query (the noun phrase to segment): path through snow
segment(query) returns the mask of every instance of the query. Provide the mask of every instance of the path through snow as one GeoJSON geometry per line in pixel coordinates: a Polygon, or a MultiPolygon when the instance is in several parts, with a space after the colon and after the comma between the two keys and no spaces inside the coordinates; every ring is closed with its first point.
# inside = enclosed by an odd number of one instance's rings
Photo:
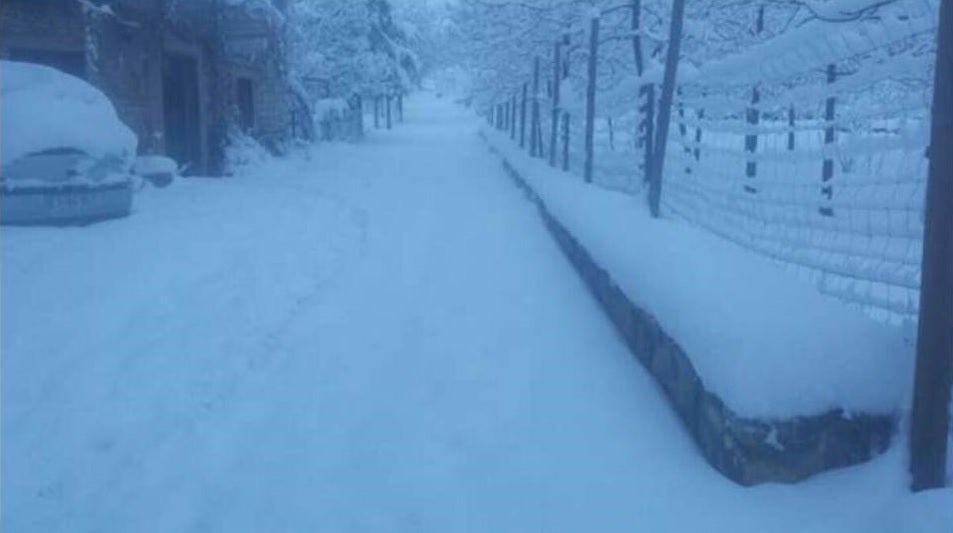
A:
{"type": "Polygon", "coordinates": [[[478,138],[473,117],[446,102],[423,96],[408,103],[408,123],[391,132],[373,132],[363,145],[327,146],[253,168],[237,179],[183,182],[168,190],[144,192],[133,218],[79,229],[2,229],[2,419],[3,525],[5,531],[769,531],[911,531],[914,524],[945,531],[949,491],[915,499],[903,495],[902,452],[893,451],[869,465],[821,476],[801,485],[739,489],[707,467],[653,383],[624,348],[537,218],[478,138]]]}

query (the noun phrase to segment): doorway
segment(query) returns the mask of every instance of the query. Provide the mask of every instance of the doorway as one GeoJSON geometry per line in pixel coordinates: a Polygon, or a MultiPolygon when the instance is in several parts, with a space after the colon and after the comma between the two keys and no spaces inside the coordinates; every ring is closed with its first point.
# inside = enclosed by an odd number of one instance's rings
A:
{"type": "Polygon", "coordinates": [[[238,105],[240,126],[242,131],[247,134],[252,134],[255,125],[254,108],[254,98],[253,85],[251,80],[247,78],[237,78],[237,99],[238,105]]]}
{"type": "Polygon", "coordinates": [[[168,156],[174,159],[181,167],[185,167],[184,174],[195,174],[203,171],[202,158],[201,129],[198,63],[195,57],[183,54],[167,53],[163,63],[163,111],[166,151],[168,156]]]}

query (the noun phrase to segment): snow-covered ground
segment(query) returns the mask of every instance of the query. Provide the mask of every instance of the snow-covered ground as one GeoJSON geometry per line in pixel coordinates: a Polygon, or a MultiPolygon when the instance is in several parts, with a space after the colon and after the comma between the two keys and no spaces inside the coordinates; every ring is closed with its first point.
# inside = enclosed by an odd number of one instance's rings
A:
{"type": "Polygon", "coordinates": [[[526,202],[476,135],[476,119],[450,103],[422,96],[407,103],[408,123],[358,145],[325,145],[283,160],[254,165],[232,180],[182,180],[169,189],[142,192],[132,218],[74,229],[2,228],[2,523],[4,531],[732,531],[948,531],[953,519],[953,492],[907,495],[903,442],[868,465],[822,475],[800,485],[739,488],[707,466],[652,381],[625,349],[526,202]]]}

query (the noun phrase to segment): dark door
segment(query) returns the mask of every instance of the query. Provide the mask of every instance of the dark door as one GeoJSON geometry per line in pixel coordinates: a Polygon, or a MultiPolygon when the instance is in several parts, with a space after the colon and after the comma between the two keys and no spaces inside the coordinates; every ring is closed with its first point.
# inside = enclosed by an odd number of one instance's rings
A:
{"type": "Polygon", "coordinates": [[[193,174],[202,171],[201,134],[198,69],[198,61],[193,57],[181,54],[166,54],[163,67],[163,103],[165,138],[167,155],[177,161],[180,166],[186,166],[185,174],[193,174]]]}
{"type": "Polygon", "coordinates": [[[254,100],[253,85],[251,80],[247,78],[238,78],[237,83],[237,97],[240,119],[240,125],[243,132],[250,133],[254,128],[254,100]]]}

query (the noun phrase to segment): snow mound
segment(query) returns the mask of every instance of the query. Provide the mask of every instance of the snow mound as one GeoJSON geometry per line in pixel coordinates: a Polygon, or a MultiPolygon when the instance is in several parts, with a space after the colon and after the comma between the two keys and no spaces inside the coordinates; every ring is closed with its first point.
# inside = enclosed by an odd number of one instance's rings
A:
{"type": "Polygon", "coordinates": [[[26,155],[50,149],[69,147],[79,149],[97,158],[109,155],[120,157],[129,163],[136,152],[137,137],[119,118],[112,104],[106,96],[87,82],[49,67],[32,64],[2,61],[0,65],[0,134],[0,164],[5,165],[26,155]]]}
{"type": "Polygon", "coordinates": [[[530,183],[552,213],[611,275],[632,302],[655,317],[661,326],[686,351],[707,389],[717,395],[739,416],[769,419],[813,415],[839,408],[852,412],[898,413],[912,380],[913,342],[902,328],[880,323],[839,301],[821,294],[814,285],[800,279],[780,265],[680,220],[649,218],[643,199],[586,185],[579,178],[553,170],[540,160],[532,160],[504,137],[488,131],[492,143],[530,183]]]}
{"type": "Polygon", "coordinates": [[[141,156],[136,159],[133,168],[134,172],[139,175],[164,174],[176,174],[178,171],[178,166],[176,162],[168,157],[160,156],[141,156]]]}

